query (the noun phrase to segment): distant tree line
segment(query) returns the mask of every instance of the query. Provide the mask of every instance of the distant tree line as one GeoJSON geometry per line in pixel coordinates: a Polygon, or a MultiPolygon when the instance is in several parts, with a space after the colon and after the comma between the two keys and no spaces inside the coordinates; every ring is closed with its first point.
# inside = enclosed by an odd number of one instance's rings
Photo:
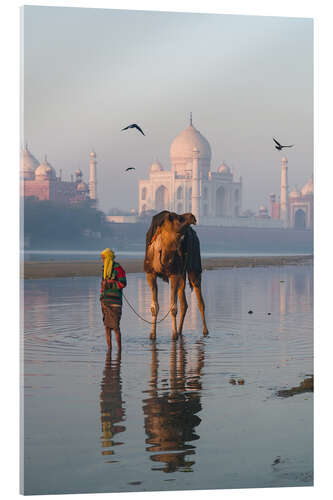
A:
{"type": "Polygon", "coordinates": [[[108,215],[117,215],[121,216],[134,215],[137,213],[135,210],[126,210],[115,207],[113,207],[108,211],[108,215]]]}
{"type": "Polygon", "coordinates": [[[49,243],[51,247],[55,242],[68,243],[72,243],[77,242],[88,237],[97,237],[110,236],[110,225],[105,223],[105,214],[102,212],[93,208],[89,202],[79,202],[72,205],[66,205],[51,201],[42,201],[30,199],[25,199],[23,203],[24,237],[31,242],[33,246],[40,244],[49,243]]]}

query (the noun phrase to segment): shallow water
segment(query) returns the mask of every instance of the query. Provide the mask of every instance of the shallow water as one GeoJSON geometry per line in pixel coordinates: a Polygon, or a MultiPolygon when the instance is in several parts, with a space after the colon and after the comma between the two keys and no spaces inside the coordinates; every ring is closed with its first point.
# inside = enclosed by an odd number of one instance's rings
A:
{"type": "MultiPolygon", "coordinates": [[[[203,293],[205,298],[209,336],[203,338],[201,322],[194,295],[187,291],[189,306],[183,337],[175,342],[171,341],[171,321],[169,317],[159,325],[156,343],[149,340],[149,325],[138,319],[125,302],[121,321],[123,344],[121,359],[114,345],[111,361],[107,353],[98,297],[99,279],[89,277],[24,281],[24,493],[31,494],[266,487],[313,485],[313,393],[303,393],[285,399],[275,395],[279,389],[297,386],[308,375],[313,374],[313,269],[311,265],[207,271],[203,273],[203,293]],[[244,379],[244,385],[229,383],[231,379],[244,379]]],[[[129,274],[125,294],[140,314],[150,320],[150,294],[143,274],[129,274]]],[[[168,285],[159,282],[159,296],[161,316],[169,309],[168,285]]]]}
{"type": "MultiPolygon", "coordinates": [[[[25,261],[50,261],[93,260],[100,260],[100,250],[25,250],[21,252],[21,258],[25,261]]],[[[261,252],[216,252],[202,251],[201,253],[202,257],[231,257],[235,258],[240,257],[259,257],[266,256],[270,257],[277,256],[311,255],[310,253],[302,252],[285,252],[281,253],[267,252],[259,253],[261,252]]],[[[129,251],[115,249],[115,253],[119,259],[143,258],[145,254],[142,250],[138,251],[132,250],[127,250],[129,251]]]]}

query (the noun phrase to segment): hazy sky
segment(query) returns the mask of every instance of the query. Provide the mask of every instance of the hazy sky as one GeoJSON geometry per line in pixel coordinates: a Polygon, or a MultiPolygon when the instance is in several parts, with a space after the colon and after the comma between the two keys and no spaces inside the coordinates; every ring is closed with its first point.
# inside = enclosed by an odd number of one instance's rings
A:
{"type": "Polygon", "coordinates": [[[45,153],[57,172],[62,169],[63,179],[68,180],[75,169],[81,168],[87,182],[89,174],[89,153],[93,147],[97,154],[98,195],[101,209],[107,211],[112,207],[137,208],[138,178],[148,178],[150,164],[157,159],[169,170],[170,166],[169,150],[172,141],[189,123],[189,113],[193,112],[193,124],[209,141],[212,151],[212,169],[216,170],[223,160],[243,177],[243,209],[257,209],[261,203],[268,205],[269,192],[279,192],[281,153],[274,149],[272,135],[285,144],[295,144],[295,148],[287,150],[290,187],[304,185],[312,173],[313,163],[313,22],[309,19],[203,14],[148,12],[58,7],[28,7],[23,10],[24,48],[24,138],[33,154],[41,161],[45,153]],[[133,122],[140,124],[145,132],[146,138],[135,131],[120,132],[121,128],[133,122]],[[127,166],[136,166],[136,173],[124,174],[127,166]]]}

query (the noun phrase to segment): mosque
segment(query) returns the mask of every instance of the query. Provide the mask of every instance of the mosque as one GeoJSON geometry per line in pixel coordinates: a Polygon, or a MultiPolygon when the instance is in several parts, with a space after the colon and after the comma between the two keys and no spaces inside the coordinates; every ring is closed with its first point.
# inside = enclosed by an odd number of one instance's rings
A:
{"type": "Polygon", "coordinates": [[[300,191],[296,186],[290,193],[288,189],[288,159],[284,156],[281,161],[281,176],[280,197],[277,202],[275,193],[271,193],[270,198],[270,216],[272,220],[280,220],[284,228],[303,229],[313,230],[314,190],[313,178],[312,176],[300,191]]]}
{"type": "Polygon", "coordinates": [[[41,163],[35,158],[26,145],[26,146],[21,156],[23,185],[24,198],[28,198],[40,200],[48,200],[60,203],[74,203],[87,200],[91,200],[91,204],[96,207],[97,203],[97,174],[96,169],[97,161],[95,152],[91,150],[89,164],[90,172],[89,185],[83,181],[83,175],[80,169],[76,170],[70,181],[66,181],[62,180],[62,172],[60,169],[58,177],[55,169],[48,161],[46,155],[41,163]]]}

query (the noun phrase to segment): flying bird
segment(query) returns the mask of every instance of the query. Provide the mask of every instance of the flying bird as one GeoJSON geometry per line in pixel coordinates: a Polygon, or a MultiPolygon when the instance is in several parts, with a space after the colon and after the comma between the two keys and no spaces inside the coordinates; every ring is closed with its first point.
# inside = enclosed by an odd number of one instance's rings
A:
{"type": "Polygon", "coordinates": [[[278,150],[282,150],[284,148],[289,148],[295,146],[293,145],[281,145],[274,137],[273,140],[276,144],[275,148],[278,150]]]}
{"type": "Polygon", "coordinates": [[[122,131],[132,128],[135,128],[144,135],[145,135],[141,128],[136,124],[134,124],[136,123],[132,124],[122,129],[122,131]]]}
{"type": "Polygon", "coordinates": [[[135,170],[135,167],[129,167],[125,169],[125,172],[132,170],[135,170]]]}

